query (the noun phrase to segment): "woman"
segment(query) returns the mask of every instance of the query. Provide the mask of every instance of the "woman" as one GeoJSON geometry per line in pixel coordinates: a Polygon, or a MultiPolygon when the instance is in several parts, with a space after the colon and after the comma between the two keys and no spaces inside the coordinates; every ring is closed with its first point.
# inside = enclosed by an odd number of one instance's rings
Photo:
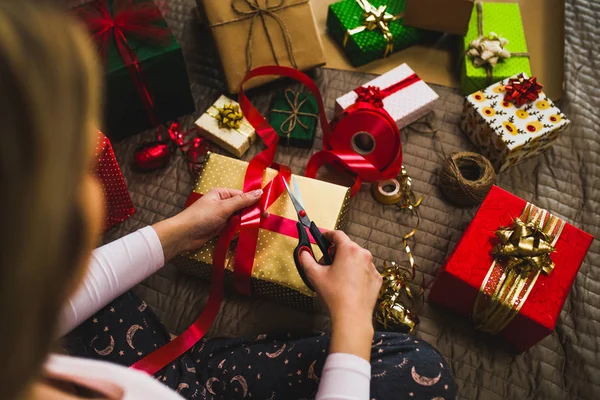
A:
{"type": "Polygon", "coordinates": [[[55,400],[90,398],[112,399],[243,398],[313,398],[329,399],[454,398],[456,388],[444,359],[430,347],[409,336],[374,334],[371,317],[381,280],[372,263],[370,254],[340,232],[327,233],[337,248],[335,264],[325,268],[304,254],[301,260],[309,278],[331,314],[332,336],[296,337],[289,335],[280,338],[264,335],[251,339],[205,340],[152,377],[111,363],[61,355],[50,355],[59,336],[109,304],[70,336],[84,340],[71,346],[83,355],[90,355],[127,366],[168,341],[168,334],[151,312],[126,291],[156,270],[177,253],[198,247],[219,233],[231,214],[258,201],[262,193],[244,193],[225,189],[215,190],[178,215],[91,252],[102,230],[102,191],[88,172],[95,161],[93,155],[100,112],[100,75],[93,53],[95,49],[78,26],[64,15],[47,7],[0,2],[0,122],[3,132],[0,150],[1,215],[0,324],[2,331],[0,354],[4,364],[0,378],[0,399],[17,398],[55,400]],[[108,318],[114,320],[95,331],[110,337],[108,349],[99,349],[82,337],[108,318]],[[118,331],[119,324],[129,327],[128,332],[118,331]]]}

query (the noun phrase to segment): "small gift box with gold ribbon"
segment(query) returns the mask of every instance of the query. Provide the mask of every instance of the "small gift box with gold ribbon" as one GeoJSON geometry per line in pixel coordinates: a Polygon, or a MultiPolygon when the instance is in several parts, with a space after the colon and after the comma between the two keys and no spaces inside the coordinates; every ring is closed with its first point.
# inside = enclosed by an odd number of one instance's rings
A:
{"type": "Polygon", "coordinates": [[[515,3],[485,3],[477,2],[473,9],[467,32],[464,38],[464,58],[462,62],[460,80],[463,93],[467,95],[483,89],[494,83],[501,81],[521,72],[531,75],[529,56],[519,5],[515,3]]]}
{"type": "Polygon", "coordinates": [[[377,107],[384,108],[400,128],[408,125],[432,111],[435,104],[439,97],[435,91],[429,86],[405,63],[397,67],[336,99],[336,113],[340,113],[353,104],[361,102],[369,103],[377,107]]]}
{"type": "Polygon", "coordinates": [[[276,93],[270,113],[269,122],[280,137],[280,143],[290,146],[312,148],[315,133],[318,119],[318,108],[316,100],[312,95],[292,91],[290,88],[276,93]]]}
{"type": "Polygon", "coordinates": [[[424,38],[425,34],[422,30],[405,26],[403,22],[405,5],[405,0],[343,0],[329,5],[327,20],[327,27],[330,34],[343,48],[346,55],[353,66],[360,66],[381,58],[387,57],[394,52],[415,44],[424,38]]]}
{"type": "Polygon", "coordinates": [[[552,332],[574,280],[594,237],[548,212],[494,185],[444,267],[440,270],[429,295],[429,300],[462,314],[472,317],[478,329],[490,333],[500,335],[520,351],[527,350],[552,332]]]}
{"type": "MultiPolygon", "coordinates": [[[[312,310],[316,306],[314,294],[303,282],[297,271],[293,257],[293,250],[298,245],[297,226],[297,215],[289,196],[285,191],[267,210],[269,215],[261,221],[255,254],[245,254],[252,261],[251,278],[251,292],[258,296],[303,310],[312,310]]],[[[294,175],[307,213],[321,229],[342,229],[347,219],[350,197],[350,189],[345,187],[301,176],[294,175]],[[322,198],[328,198],[325,203],[322,198]]],[[[249,163],[214,153],[208,153],[200,176],[188,200],[187,206],[214,188],[229,188],[243,190],[244,180],[249,163]]],[[[182,272],[210,280],[214,251],[218,240],[214,239],[196,251],[177,257],[174,262],[182,272]]],[[[230,248],[225,262],[226,274],[226,283],[232,284],[235,265],[236,249],[230,248]]],[[[274,179],[277,174],[276,170],[268,168],[263,175],[263,186],[274,179]]],[[[317,246],[313,245],[316,259],[323,257],[317,246]]]]}
{"type": "Polygon", "coordinates": [[[256,138],[256,132],[244,116],[237,102],[223,95],[221,95],[217,101],[196,121],[200,134],[212,141],[224,149],[238,157],[242,157],[256,138]]]}
{"type": "MultiPolygon", "coordinates": [[[[247,72],[254,68],[267,65],[277,65],[288,66],[303,71],[325,64],[325,56],[313,13],[309,0],[197,0],[199,11],[206,20],[214,38],[230,93],[238,93],[243,79],[247,72]]],[[[245,85],[246,90],[277,79],[273,76],[264,76],[245,85]]]]}
{"type": "Polygon", "coordinates": [[[543,93],[542,88],[535,77],[531,78],[522,73],[495,84],[482,91],[475,92],[467,97],[460,123],[461,128],[483,155],[490,160],[498,173],[544,151],[555,141],[570,122],[557,106],[543,93]]]}

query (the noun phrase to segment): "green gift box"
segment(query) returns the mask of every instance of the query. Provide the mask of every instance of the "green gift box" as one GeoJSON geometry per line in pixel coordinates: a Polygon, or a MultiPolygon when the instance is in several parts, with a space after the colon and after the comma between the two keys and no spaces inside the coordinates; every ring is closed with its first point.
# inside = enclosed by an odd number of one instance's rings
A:
{"type": "Polygon", "coordinates": [[[521,72],[531,75],[529,57],[527,53],[527,45],[523,28],[519,5],[515,3],[483,3],[477,2],[473,9],[467,33],[464,39],[465,58],[461,68],[461,86],[463,93],[467,95],[483,89],[496,82],[501,81],[521,72]],[[495,63],[494,57],[499,55],[496,65],[492,66],[485,60],[495,63]],[[475,65],[478,61],[486,63],[480,66],[475,65]],[[486,53],[484,49],[493,50],[486,53]]]}
{"type": "Polygon", "coordinates": [[[315,97],[309,94],[305,94],[286,89],[287,90],[277,92],[273,101],[269,121],[272,126],[280,137],[280,143],[295,147],[312,148],[313,141],[316,129],[318,118],[318,107],[315,97]]]}
{"type": "Polygon", "coordinates": [[[330,34],[343,48],[352,65],[356,67],[387,56],[392,53],[412,45],[422,40],[425,35],[425,31],[403,25],[403,15],[405,8],[405,0],[343,0],[329,5],[327,20],[327,26],[330,34]]]}
{"type": "MultiPolygon", "coordinates": [[[[189,80],[181,48],[170,31],[158,8],[149,0],[133,0],[125,11],[132,14],[132,19],[136,19],[136,12],[155,15],[152,21],[148,22],[147,31],[155,30],[162,31],[159,38],[144,37],[143,33],[130,31],[125,27],[121,29],[125,37],[126,45],[134,55],[138,69],[132,62],[127,65],[122,57],[115,39],[114,27],[106,42],[106,51],[104,55],[105,73],[105,90],[103,131],[113,141],[120,140],[151,128],[157,123],[164,123],[195,111],[195,104],[191,94],[189,80]],[[149,94],[152,112],[147,111],[148,101],[143,100],[144,89],[149,94]],[[147,7],[149,2],[154,7],[147,7]]],[[[108,8],[110,18],[116,18],[117,0],[97,0],[74,9],[75,14],[86,22],[90,19],[100,16],[109,23],[108,17],[100,12],[108,8]]],[[[97,25],[93,28],[98,32],[99,30],[97,25]]]]}

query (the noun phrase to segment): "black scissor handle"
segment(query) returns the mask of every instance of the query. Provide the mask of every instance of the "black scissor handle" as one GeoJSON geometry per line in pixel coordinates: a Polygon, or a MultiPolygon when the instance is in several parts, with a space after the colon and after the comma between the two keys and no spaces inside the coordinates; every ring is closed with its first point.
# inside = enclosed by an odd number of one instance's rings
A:
{"type": "Polygon", "coordinates": [[[308,251],[314,259],[314,255],[308,235],[304,226],[301,222],[297,222],[297,228],[299,240],[298,244],[293,253],[294,261],[298,272],[301,278],[305,284],[310,290],[314,291],[313,287],[310,283],[306,275],[300,259],[300,254],[304,251],[308,251]]]}
{"type": "Polygon", "coordinates": [[[334,247],[332,243],[327,239],[323,236],[319,229],[312,220],[309,229],[311,234],[319,248],[323,254],[323,258],[324,264],[329,265],[333,264],[333,251],[334,247]]]}

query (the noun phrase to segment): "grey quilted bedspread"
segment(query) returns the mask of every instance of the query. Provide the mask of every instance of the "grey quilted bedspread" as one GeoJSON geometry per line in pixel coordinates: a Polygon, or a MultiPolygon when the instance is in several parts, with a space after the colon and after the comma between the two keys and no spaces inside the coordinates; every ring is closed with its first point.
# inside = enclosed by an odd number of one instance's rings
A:
{"type": "MultiPolygon", "coordinates": [[[[421,321],[415,335],[434,345],[449,361],[459,386],[460,399],[596,399],[600,397],[600,353],[600,243],[595,240],[572,289],[553,334],[525,353],[517,355],[496,339],[475,331],[469,321],[426,305],[420,313],[421,321]]],[[[531,202],[548,209],[597,237],[600,233],[600,59],[599,3],[594,0],[568,0],[566,7],[566,75],[567,88],[561,107],[573,122],[571,127],[548,152],[501,174],[498,180],[500,186],[531,202]]],[[[460,210],[445,202],[439,193],[437,172],[446,154],[461,150],[472,150],[472,146],[457,128],[463,100],[455,89],[433,86],[441,98],[432,119],[438,131],[437,136],[404,130],[404,164],[413,178],[415,191],[426,196],[420,212],[423,220],[414,248],[420,271],[428,282],[432,280],[473,216],[477,208],[460,210]]],[[[137,229],[175,214],[182,209],[193,183],[180,156],[167,169],[149,174],[140,174],[132,171],[133,151],[138,144],[153,139],[153,133],[147,132],[114,145],[137,211],[131,218],[107,234],[107,240],[113,240],[137,229]]],[[[184,50],[198,112],[181,120],[188,127],[226,88],[210,35],[195,19],[193,0],[172,0],[168,21],[184,50]]],[[[235,336],[274,330],[327,330],[327,317],[298,312],[276,304],[248,298],[229,292],[211,332],[211,336],[235,336]]],[[[378,264],[387,259],[402,261],[401,237],[414,223],[410,216],[399,212],[395,207],[375,204],[365,186],[352,202],[347,234],[372,252],[378,264]]],[[[208,284],[180,274],[172,265],[164,268],[134,289],[156,312],[172,332],[181,333],[202,310],[208,291],[208,284]]],[[[332,117],[335,98],[372,78],[360,73],[321,69],[312,74],[324,95],[328,116],[332,117]]],[[[277,161],[291,166],[295,173],[302,173],[312,150],[280,148],[277,161]]],[[[274,89],[291,83],[279,82],[252,92],[252,101],[266,112],[274,89]]],[[[259,146],[254,146],[245,159],[255,154],[259,146]]],[[[319,136],[315,142],[315,149],[320,148],[319,136]]]]}

